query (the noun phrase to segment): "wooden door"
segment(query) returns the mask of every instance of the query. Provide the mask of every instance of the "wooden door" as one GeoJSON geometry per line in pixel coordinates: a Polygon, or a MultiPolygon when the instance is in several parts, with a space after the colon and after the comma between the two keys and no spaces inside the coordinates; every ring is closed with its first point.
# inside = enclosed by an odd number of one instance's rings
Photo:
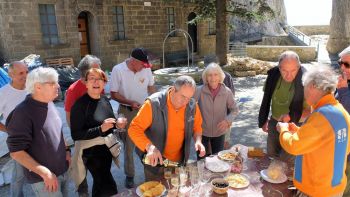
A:
{"type": "Polygon", "coordinates": [[[85,14],[80,14],[78,20],[79,37],[80,43],[80,51],[81,57],[83,57],[87,54],[90,54],[89,38],[88,31],[87,15],[85,14]]]}

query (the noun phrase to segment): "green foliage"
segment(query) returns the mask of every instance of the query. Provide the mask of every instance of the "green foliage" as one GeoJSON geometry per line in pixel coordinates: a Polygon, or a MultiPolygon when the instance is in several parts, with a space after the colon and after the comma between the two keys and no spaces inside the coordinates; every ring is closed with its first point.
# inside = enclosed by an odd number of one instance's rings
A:
{"type": "MultiPolygon", "coordinates": [[[[274,16],[274,12],[267,3],[266,0],[251,0],[244,4],[238,3],[231,0],[228,5],[226,13],[234,17],[238,17],[244,19],[248,21],[254,21],[264,20],[274,16]]],[[[195,9],[197,17],[188,23],[195,23],[198,21],[206,20],[210,20],[215,21],[216,19],[216,0],[196,0],[196,5],[195,9]]],[[[167,1],[172,1],[170,0],[164,0],[167,1]]],[[[222,1],[224,0],[219,0],[222,1]]]]}

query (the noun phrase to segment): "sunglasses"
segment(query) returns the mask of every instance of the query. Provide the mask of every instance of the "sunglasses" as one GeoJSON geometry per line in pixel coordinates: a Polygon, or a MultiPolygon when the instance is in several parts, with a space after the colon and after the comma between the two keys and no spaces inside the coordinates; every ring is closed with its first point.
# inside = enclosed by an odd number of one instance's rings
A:
{"type": "Polygon", "coordinates": [[[345,68],[350,68],[350,63],[339,60],[338,59],[338,63],[341,67],[341,65],[344,65],[345,68]]]}

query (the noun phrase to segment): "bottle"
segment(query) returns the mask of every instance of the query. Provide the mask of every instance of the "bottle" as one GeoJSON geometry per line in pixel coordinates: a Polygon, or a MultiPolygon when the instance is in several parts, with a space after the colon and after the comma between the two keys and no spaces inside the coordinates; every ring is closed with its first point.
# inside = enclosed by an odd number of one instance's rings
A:
{"type": "MultiPolygon", "coordinates": [[[[180,163],[178,162],[170,161],[170,160],[163,157],[163,165],[162,165],[158,163],[156,166],[159,167],[176,167],[180,166],[180,163]]],[[[147,165],[151,165],[151,163],[149,159],[145,153],[142,160],[142,164],[143,163],[147,165]]]]}

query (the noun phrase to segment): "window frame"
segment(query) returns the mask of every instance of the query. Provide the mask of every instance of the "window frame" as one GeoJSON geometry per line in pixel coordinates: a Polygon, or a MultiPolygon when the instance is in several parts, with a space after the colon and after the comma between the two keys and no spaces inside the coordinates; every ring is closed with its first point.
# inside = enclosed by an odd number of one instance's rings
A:
{"type": "Polygon", "coordinates": [[[38,6],[41,30],[43,42],[44,44],[53,45],[59,45],[60,43],[58,28],[57,22],[57,18],[55,8],[55,4],[39,4],[38,6]],[[54,18],[54,23],[53,21],[54,18]]]}
{"type": "Polygon", "coordinates": [[[113,18],[114,16],[113,23],[113,30],[114,40],[126,40],[125,22],[125,16],[124,7],[122,6],[114,6],[113,9],[113,18]],[[121,8],[121,13],[118,12],[118,8],[121,8]],[[120,25],[122,26],[119,26],[120,25]]]}
{"type": "Polygon", "coordinates": [[[216,22],[214,21],[209,20],[208,23],[208,35],[216,35],[216,22]]]}
{"type": "MultiPolygon", "coordinates": [[[[166,8],[167,22],[167,26],[168,32],[166,33],[169,33],[177,28],[174,27],[176,27],[175,18],[175,8],[173,7],[168,7],[166,8]],[[172,26],[173,24],[173,28],[171,28],[172,26]]],[[[176,36],[175,32],[174,32],[170,34],[169,37],[174,37],[176,36]]]]}

